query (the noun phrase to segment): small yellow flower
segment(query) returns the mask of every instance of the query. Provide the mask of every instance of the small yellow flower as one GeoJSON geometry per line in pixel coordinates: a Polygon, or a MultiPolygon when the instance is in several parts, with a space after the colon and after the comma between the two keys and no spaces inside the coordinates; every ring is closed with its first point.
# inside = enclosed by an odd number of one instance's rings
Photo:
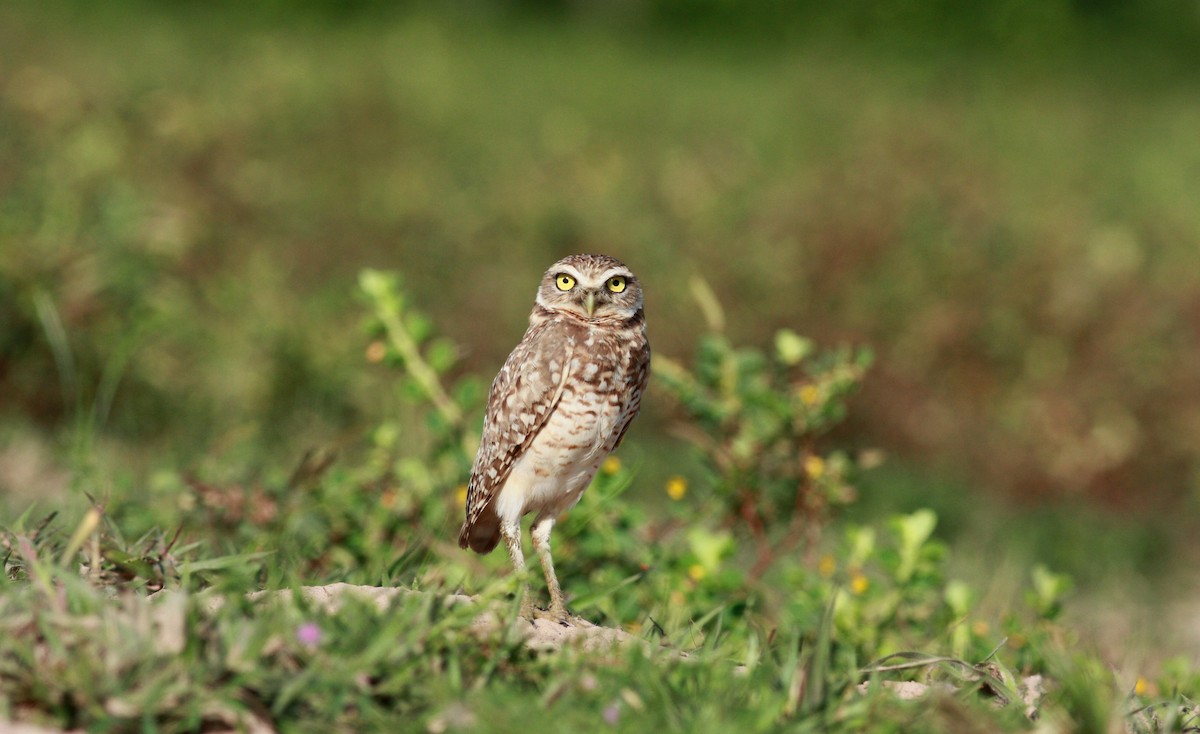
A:
{"type": "Polygon", "coordinates": [[[1139,675],[1134,686],[1134,693],[1138,696],[1144,696],[1148,695],[1153,696],[1158,696],[1158,689],[1156,685],[1139,675]]]}
{"type": "Polygon", "coordinates": [[[615,474],[621,469],[621,462],[619,458],[615,456],[609,456],[604,461],[601,467],[601,472],[605,475],[610,476],[615,474]]]}
{"type": "Polygon", "coordinates": [[[824,474],[826,470],[826,464],[823,458],[814,454],[805,458],[804,463],[804,469],[807,475],[815,480],[819,480],[824,474]]]}
{"type": "Polygon", "coordinates": [[[671,499],[675,501],[681,500],[685,495],[687,491],[687,480],[680,476],[673,476],[666,482],[666,492],[671,499]]]}
{"type": "Polygon", "coordinates": [[[468,489],[466,484],[458,486],[455,493],[456,504],[460,507],[465,507],[467,499],[468,489]]]}
{"type": "Polygon", "coordinates": [[[818,565],[818,571],[821,576],[826,579],[831,578],[837,569],[837,562],[832,554],[823,554],[819,560],[818,565]]]}
{"type": "Polygon", "coordinates": [[[801,402],[808,407],[813,407],[820,401],[820,391],[815,385],[809,384],[801,386],[798,392],[801,402]]]}
{"type": "Polygon", "coordinates": [[[704,578],[707,572],[703,566],[699,564],[692,564],[688,570],[688,576],[693,581],[698,582],[704,578]]]}
{"type": "Polygon", "coordinates": [[[379,340],[374,340],[367,346],[365,356],[368,362],[373,363],[378,363],[383,361],[387,353],[387,348],[383,341],[379,340]]]}
{"type": "Polygon", "coordinates": [[[869,587],[869,579],[860,571],[855,571],[851,578],[850,585],[851,592],[856,595],[860,595],[866,592],[869,587]]]}
{"type": "Polygon", "coordinates": [[[626,631],[630,633],[635,635],[640,633],[642,626],[641,622],[637,621],[631,621],[625,625],[626,631]]]}
{"type": "Polygon", "coordinates": [[[990,626],[985,620],[977,620],[971,624],[971,629],[972,633],[979,637],[983,637],[988,635],[990,631],[990,626]]]}

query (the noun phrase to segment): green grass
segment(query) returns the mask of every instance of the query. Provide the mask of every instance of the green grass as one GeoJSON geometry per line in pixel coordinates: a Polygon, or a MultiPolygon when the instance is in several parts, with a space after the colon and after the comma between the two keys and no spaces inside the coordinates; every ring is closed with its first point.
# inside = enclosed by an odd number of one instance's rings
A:
{"type": "Polygon", "coordinates": [[[736,347],[714,333],[699,347],[696,363],[659,366],[656,379],[686,410],[690,439],[705,447],[713,491],[691,498],[677,486],[657,518],[622,497],[637,477],[629,467],[611,460],[561,527],[557,544],[560,574],[577,613],[640,635],[647,644],[606,652],[535,652],[523,645],[511,578],[492,580],[506,564],[499,554],[477,560],[451,544],[478,410],[476,379],[452,375],[454,355],[430,329],[397,278],[372,270],[361,277],[376,361],[395,367],[395,388],[427,430],[415,441],[388,422],[377,428],[363,460],[340,468],[330,455],[309,454],[292,472],[222,485],[179,474],[162,492],[176,503],[150,513],[146,497],[90,507],[76,527],[29,510],[0,535],[4,556],[0,606],[8,634],[0,638],[0,710],[9,718],[70,729],[184,731],[224,726],[292,731],[431,729],[517,730],[534,711],[571,726],[684,731],[906,731],[919,718],[926,729],[1031,729],[1021,688],[1027,674],[1047,676],[1051,693],[1035,703],[1040,720],[1100,732],[1121,721],[1133,731],[1165,731],[1197,715],[1191,703],[1200,678],[1184,661],[1173,661],[1157,679],[1109,669],[1095,653],[1084,653],[1062,615],[1071,580],[1037,565],[1020,585],[1024,599],[997,609],[981,602],[976,585],[948,574],[947,547],[933,537],[938,515],[924,508],[879,525],[830,524],[828,510],[852,501],[846,484],[858,462],[818,448],[816,440],[843,416],[846,397],[862,379],[862,359],[846,352],[824,353],[783,331],[773,353],[736,347]],[[279,591],[332,581],[418,590],[395,597],[385,610],[347,597],[336,611],[279,591]],[[913,679],[950,687],[916,702],[901,702],[883,682],[913,679]],[[177,531],[150,530],[136,540],[122,532],[152,517],[177,531]],[[442,594],[464,587],[480,595],[476,604],[447,605],[442,594]],[[483,609],[493,609],[503,624],[482,632],[472,624],[483,609]],[[780,456],[806,455],[799,476],[780,456]],[[775,496],[789,482],[796,497],[775,496]]]}

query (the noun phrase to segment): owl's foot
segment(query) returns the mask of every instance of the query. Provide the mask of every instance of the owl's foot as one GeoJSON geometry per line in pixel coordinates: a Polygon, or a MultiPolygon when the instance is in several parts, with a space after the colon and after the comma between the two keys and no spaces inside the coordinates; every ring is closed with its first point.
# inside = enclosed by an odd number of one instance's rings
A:
{"type": "Polygon", "coordinates": [[[526,598],[522,602],[519,609],[519,617],[528,621],[532,624],[539,620],[546,620],[564,626],[573,626],[577,618],[563,607],[556,608],[552,605],[550,609],[542,609],[535,606],[530,599],[526,598]]]}
{"type": "Polygon", "coordinates": [[[549,609],[545,610],[538,610],[536,613],[537,618],[544,619],[554,622],[563,626],[574,626],[578,618],[567,610],[564,605],[556,605],[552,603],[549,609]]]}

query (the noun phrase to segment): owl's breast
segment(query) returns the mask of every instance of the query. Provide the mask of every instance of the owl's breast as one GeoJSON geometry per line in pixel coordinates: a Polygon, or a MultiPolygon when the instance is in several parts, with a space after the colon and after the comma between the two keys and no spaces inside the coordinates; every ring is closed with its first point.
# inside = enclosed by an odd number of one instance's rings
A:
{"type": "Polygon", "coordinates": [[[540,455],[539,468],[561,480],[568,478],[578,471],[592,469],[611,451],[622,410],[621,402],[616,396],[606,393],[583,381],[573,381],[566,386],[553,412],[531,446],[532,453],[540,455]]]}
{"type": "Polygon", "coordinates": [[[528,512],[562,514],[576,503],[603,460],[613,448],[630,410],[628,391],[619,388],[621,366],[585,356],[567,365],[569,377],[559,399],[547,421],[522,456],[518,458],[497,500],[497,509],[502,518],[508,516],[518,517],[528,512]]]}

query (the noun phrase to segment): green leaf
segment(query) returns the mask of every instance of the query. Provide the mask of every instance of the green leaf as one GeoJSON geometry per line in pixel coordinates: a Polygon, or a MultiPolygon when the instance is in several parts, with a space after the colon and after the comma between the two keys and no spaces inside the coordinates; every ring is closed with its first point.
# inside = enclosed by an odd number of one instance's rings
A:
{"type": "Polygon", "coordinates": [[[893,520],[893,526],[896,530],[899,540],[900,563],[896,573],[898,582],[905,583],[910,579],[916,568],[922,548],[932,534],[937,522],[936,513],[929,509],[922,509],[908,515],[899,516],[893,520]]]}
{"type": "Polygon", "coordinates": [[[407,314],[404,320],[404,325],[411,337],[412,341],[416,344],[421,344],[431,336],[434,330],[434,326],[432,320],[424,314],[415,311],[407,314]]]}
{"type": "Polygon", "coordinates": [[[426,353],[426,360],[434,371],[440,374],[447,372],[457,362],[458,349],[453,341],[443,338],[438,338],[431,342],[426,353]]]}
{"type": "Polygon", "coordinates": [[[875,530],[870,527],[860,526],[862,527],[852,527],[847,529],[847,538],[849,542],[850,548],[847,560],[848,565],[862,567],[871,556],[875,550],[876,535],[875,530]]]}
{"type": "Polygon", "coordinates": [[[789,329],[782,329],[776,332],[775,339],[776,354],[780,362],[788,366],[795,366],[813,353],[815,346],[811,340],[801,336],[789,329]]]}
{"type": "Polygon", "coordinates": [[[398,314],[403,306],[403,301],[400,293],[399,278],[398,274],[372,269],[363,269],[359,275],[359,287],[369,298],[375,302],[376,308],[387,313],[398,314]]]}
{"type": "Polygon", "coordinates": [[[695,527],[688,531],[687,538],[690,549],[696,557],[699,564],[708,572],[713,572],[719,567],[721,559],[733,550],[734,546],[732,534],[726,530],[715,532],[703,527],[695,527]]]}
{"type": "Polygon", "coordinates": [[[968,584],[959,580],[952,580],[947,583],[943,593],[945,600],[951,611],[956,618],[964,617],[970,610],[974,602],[974,592],[968,584]]]}
{"type": "Polygon", "coordinates": [[[1042,564],[1036,564],[1031,571],[1031,577],[1033,585],[1031,604],[1037,613],[1047,618],[1053,619],[1061,610],[1062,602],[1074,585],[1069,575],[1055,573],[1042,564]]]}
{"type": "Polygon", "coordinates": [[[453,389],[453,400],[465,411],[472,411],[483,407],[483,403],[486,396],[482,381],[474,377],[468,377],[461,380],[453,389]]]}

